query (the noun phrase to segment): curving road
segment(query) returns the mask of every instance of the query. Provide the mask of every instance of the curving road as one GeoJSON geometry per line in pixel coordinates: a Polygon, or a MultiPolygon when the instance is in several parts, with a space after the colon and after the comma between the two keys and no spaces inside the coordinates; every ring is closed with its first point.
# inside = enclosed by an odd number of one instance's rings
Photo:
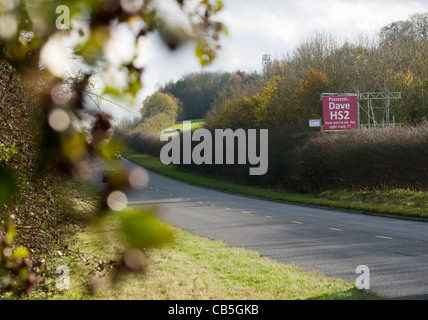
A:
{"type": "Polygon", "coordinates": [[[128,193],[129,206],[140,206],[156,204],[161,206],[163,218],[168,222],[180,228],[189,230],[198,235],[221,240],[230,245],[253,250],[284,263],[297,265],[307,270],[317,271],[326,276],[331,276],[355,282],[358,276],[355,269],[360,265],[366,265],[370,271],[370,290],[388,298],[397,299],[428,299],[428,223],[423,222],[376,216],[288,204],[219,192],[174,180],[149,171],[150,182],[143,191],[128,193]]]}

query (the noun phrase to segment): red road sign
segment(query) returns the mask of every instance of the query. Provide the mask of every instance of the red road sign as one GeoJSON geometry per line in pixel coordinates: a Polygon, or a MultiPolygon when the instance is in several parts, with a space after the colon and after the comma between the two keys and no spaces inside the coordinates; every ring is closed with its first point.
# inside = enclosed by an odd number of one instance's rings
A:
{"type": "Polygon", "coordinates": [[[323,131],[329,131],[352,130],[358,129],[357,96],[325,96],[322,98],[323,102],[323,131]]]}

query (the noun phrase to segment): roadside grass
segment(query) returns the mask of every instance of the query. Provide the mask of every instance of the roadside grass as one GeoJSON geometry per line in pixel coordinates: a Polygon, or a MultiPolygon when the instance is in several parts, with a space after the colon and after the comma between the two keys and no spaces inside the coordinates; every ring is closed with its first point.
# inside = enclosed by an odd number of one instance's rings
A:
{"type": "MultiPolygon", "coordinates": [[[[240,248],[231,248],[222,242],[199,237],[183,230],[173,229],[174,233],[173,241],[163,247],[146,251],[148,268],[145,274],[125,273],[120,275],[120,282],[111,285],[112,273],[97,270],[95,264],[65,257],[63,262],[70,270],[70,289],[55,292],[47,297],[36,292],[30,299],[99,299],[106,300],[110,299],[131,300],[145,299],[150,300],[201,300],[205,299],[216,300],[232,299],[267,300],[323,299],[354,300],[382,299],[367,291],[358,290],[354,284],[342,280],[324,277],[316,273],[305,271],[293,265],[285,265],[265,257],[260,257],[258,253],[240,248]],[[98,288],[90,294],[88,287],[98,288]]],[[[74,248],[91,256],[96,256],[104,261],[115,260],[115,250],[122,247],[121,242],[114,230],[118,228],[118,217],[112,215],[105,219],[102,224],[94,225],[79,233],[74,248]]]]}
{"type": "Polygon", "coordinates": [[[167,166],[161,163],[159,159],[152,156],[137,153],[129,150],[125,155],[127,159],[141,165],[150,170],[167,176],[193,184],[228,192],[263,198],[267,199],[308,205],[359,211],[369,213],[391,214],[391,215],[424,219],[428,219],[428,192],[399,189],[385,190],[364,190],[356,191],[342,190],[328,191],[320,193],[308,194],[303,194],[289,193],[284,190],[278,189],[270,189],[243,185],[235,183],[216,177],[200,175],[187,171],[183,170],[171,165],[167,166]]]}

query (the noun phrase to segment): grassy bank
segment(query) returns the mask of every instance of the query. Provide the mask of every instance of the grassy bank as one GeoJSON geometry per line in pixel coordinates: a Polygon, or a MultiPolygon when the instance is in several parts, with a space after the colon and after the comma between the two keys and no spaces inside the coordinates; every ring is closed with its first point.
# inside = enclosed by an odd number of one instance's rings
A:
{"type": "Polygon", "coordinates": [[[126,157],[130,160],[158,173],[194,184],[224,191],[275,200],[318,206],[385,214],[391,214],[399,216],[426,219],[428,219],[428,192],[421,192],[401,189],[366,191],[368,190],[354,191],[331,191],[314,194],[304,194],[288,193],[284,190],[268,189],[242,185],[234,183],[215,177],[202,176],[188,171],[180,170],[173,166],[166,166],[161,163],[159,159],[151,156],[139,154],[135,152],[127,152],[126,157]]]}
{"type": "Polygon", "coordinates": [[[264,257],[260,257],[257,253],[239,248],[231,248],[221,242],[199,237],[183,230],[175,229],[173,241],[164,247],[147,252],[147,270],[145,274],[127,273],[121,274],[119,283],[114,286],[110,284],[112,272],[108,273],[105,268],[100,268],[99,259],[103,261],[103,265],[108,265],[107,261],[116,260],[114,252],[122,245],[114,231],[118,226],[118,216],[111,216],[101,224],[92,226],[77,235],[77,241],[73,248],[86,256],[85,260],[64,257],[62,263],[70,268],[70,289],[45,296],[36,292],[31,298],[36,299],[151,299],[162,300],[175,299],[180,300],[201,299],[249,299],[254,300],[265,299],[378,299],[375,295],[355,288],[354,284],[304,271],[295,266],[281,264],[264,257]],[[95,291],[90,295],[88,287],[95,291]],[[87,257],[98,257],[91,260],[87,257]]]}

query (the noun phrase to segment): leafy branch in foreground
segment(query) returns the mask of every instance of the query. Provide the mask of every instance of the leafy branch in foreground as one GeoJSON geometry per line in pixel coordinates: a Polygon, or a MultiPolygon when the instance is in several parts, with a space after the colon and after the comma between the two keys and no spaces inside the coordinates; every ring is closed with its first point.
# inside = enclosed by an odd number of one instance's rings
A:
{"type": "MultiPolygon", "coordinates": [[[[28,99],[37,105],[36,116],[28,115],[21,117],[28,123],[38,123],[37,137],[26,137],[34,143],[37,151],[32,159],[35,170],[32,176],[36,181],[48,172],[57,172],[62,179],[75,178],[91,179],[93,168],[100,165],[100,158],[109,159],[112,154],[106,141],[111,139],[112,116],[89,106],[87,93],[93,91],[93,84],[101,82],[104,94],[112,95],[118,98],[133,99],[142,87],[140,80],[146,66],[138,65],[138,43],[150,33],[158,33],[167,47],[172,51],[188,42],[195,43],[195,54],[202,66],[213,62],[218,49],[220,37],[226,30],[223,24],[212,19],[224,7],[221,1],[201,1],[197,2],[178,0],[167,3],[157,0],[131,1],[101,0],[55,1],[21,0],[0,3],[0,60],[8,62],[13,70],[9,82],[17,73],[29,92],[28,99]],[[110,48],[115,45],[115,36],[122,32],[131,36],[133,44],[125,58],[111,60],[110,48]],[[108,82],[107,74],[121,75],[125,81],[120,84],[108,82]]],[[[121,211],[124,193],[127,189],[143,185],[144,175],[140,172],[121,170],[121,178],[108,180],[97,217],[101,217],[112,210],[121,211]],[[140,183],[135,183],[135,179],[141,179],[140,183]]],[[[23,191],[26,181],[10,163],[25,150],[25,144],[12,144],[18,137],[2,140],[0,151],[0,174],[12,177],[0,181],[0,189],[23,191]]],[[[163,229],[156,229],[152,219],[142,219],[141,213],[135,213],[129,225],[138,226],[140,234],[146,235],[155,232],[160,234],[152,241],[165,240],[168,236],[161,236],[163,229]]],[[[5,222],[11,216],[18,197],[17,193],[9,192],[1,196],[1,217],[5,222]]],[[[12,258],[18,247],[8,240],[4,245],[7,255],[2,255],[2,274],[14,270],[8,261],[10,247],[12,258]]],[[[130,241],[128,250],[141,250],[141,242],[130,241]]],[[[1,105],[16,98],[2,92],[1,105]]],[[[134,230],[124,227],[125,237],[135,237],[134,230]]],[[[25,281],[29,281],[31,272],[19,272],[25,281]]],[[[2,238],[7,237],[6,224],[2,223],[2,238]]],[[[55,201],[48,193],[44,201],[55,201]]],[[[28,261],[28,256],[21,256],[22,261],[28,261]]],[[[125,261],[129,251],[122,254],[125,261]]],[[[20,110],[7,110],[13,113],[20,110]]]]}

